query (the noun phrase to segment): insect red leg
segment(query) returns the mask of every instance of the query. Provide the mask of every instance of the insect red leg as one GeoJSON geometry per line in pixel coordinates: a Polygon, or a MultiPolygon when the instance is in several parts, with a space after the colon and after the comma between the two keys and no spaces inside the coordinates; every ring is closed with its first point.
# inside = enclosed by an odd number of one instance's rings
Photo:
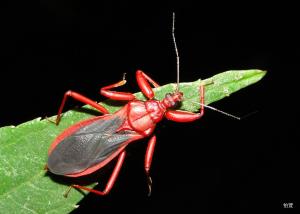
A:
{"type": "Polygon", "coordinates": [[[149,190],[148,195],[149,197],[151,194],[152,184],[152,180],[150,176],[150,169],[152,161],[152,159],[156,142],[156,135],[152,136],[148,143],[148,144],[145,156],[145,170],[147,177],[148,186],[149,190]]]}
{"type": "Polygon", "coordinates": [[[123,80],[118,82],[114,84],[109,85],[101,88],[100,90],[100,94],[114,100],[120,100],[129,101],[135,99],[135,97],[132,93],[124,92],[111,91],[110,89],[118,87],[123,85],[127,82],[126,81],[124,78],[123,80]]]}
{"type": "Polygon", "coordinates": [[[81,102],[89,105],[95,108],[100,111],[100,112],[104,114],[108,114],[109,113],[107,109],[101,105],[97,103],[97,102],[90,99],[78,93],[71,91],[67,91],[64,95],[63,99],[58,112],[56,120],[56,124],[58,124],[60,120],[62,111],[63,111],[64,106],[66,101],[68,97],[72,97],[72,98],[81,102]]]}
{"type": "Polygon", "coordinates": [[[149,82],[155,87],[159,87],[159,84],[157,83],[147,75],[143,72],[141,70],[137,70],[136,75],[137,82],[142,92],[147,98],[152,99],[154,97],[154,93],[151,86],[150,86],[149,82]]]}
{"type": "Polygon", "coordinates": [[[105,195],[109,193],[113,186],[117,178],[124,161],[126,154],[126,152],[124,151],[120,154],[114,169],[108,181],[104,190],[102,191],[100,191],[88,188],[83,186],[77,185],[73,185],[71,186],[78,189],[82,189],[99,195],[105,195]]]}
{"type": "Polygon", "coordinates": [[[172,110],[168,110],[165,115],[166,118],[173,121],[178,122],[191,122],[195,120],[200,119],[204,114],[204,87],[202,84],[200,87],[200,102],[201,104],[200,113],[195,113],[184,111],[172,110]]]}

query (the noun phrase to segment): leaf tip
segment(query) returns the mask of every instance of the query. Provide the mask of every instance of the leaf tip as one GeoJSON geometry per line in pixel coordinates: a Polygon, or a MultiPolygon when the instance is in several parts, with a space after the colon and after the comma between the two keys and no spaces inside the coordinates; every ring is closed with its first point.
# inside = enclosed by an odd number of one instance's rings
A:
{"type": "Polygon", "coordinates": [[[254,69],[256,72],[262,75],[265,75],[267,72],[267,70],[255,69],[254,69]]]}
{"type": "Polygon", "coordinates": [[[263,76],[265,76],[267,74],[267,70],[260,70],[263,76]]]}
{"type": "Polygon", "coordinates": [[[247,78],[251,77],[253,82],[254,83],[260,80],[265,76],[267,72],[266,70],[254,69],[248,69],[250,70],[246,70],[244,71],[248,72],[247,78]]]}
{"type": "Polygon", "coordinates": [[[258,73],[260,77],[259,80],[263,78],[267,73],[267,71],[265,70],[261,70],[257,69],[257,75],[258,73]]]}

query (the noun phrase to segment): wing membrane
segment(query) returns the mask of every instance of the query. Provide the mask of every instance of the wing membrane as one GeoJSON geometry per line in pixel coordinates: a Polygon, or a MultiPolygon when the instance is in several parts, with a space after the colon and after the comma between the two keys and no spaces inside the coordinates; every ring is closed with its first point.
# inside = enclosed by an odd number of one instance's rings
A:
{"type": "Polygon", "coordinates": [[[55,174],[62,175],[78,173],[92,166],[102,162],[104,160],[115,151],[122,146],[124,142],[128,141],[135,132],[131,131],[125,131],[117,132],[118,129],[123,123],[125,119],[115,115],[107,118],[100,119],[80,128],[57,145],[50,155],[48,161],[48,167],[51,172],[55,174]]]}

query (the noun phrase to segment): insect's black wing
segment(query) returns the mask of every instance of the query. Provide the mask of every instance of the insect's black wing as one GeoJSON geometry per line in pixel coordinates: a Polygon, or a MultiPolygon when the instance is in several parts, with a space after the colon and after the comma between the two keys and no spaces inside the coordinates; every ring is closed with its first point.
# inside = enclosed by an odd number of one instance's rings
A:
{"type": "Polygon", "coordinates": [[[135,132],[129,131],[116,132],[124,121],[124,119],[115,115],[104,119],[97,120],[88,125],[82,127],[59,143],[51,153],[48,160],[48,167],[51,172],[55,174],[62,175],[72,174],[81,172],[90,167],[102,162],[104,160],[120,147],[124,142],[128,141],[135,132]]]}

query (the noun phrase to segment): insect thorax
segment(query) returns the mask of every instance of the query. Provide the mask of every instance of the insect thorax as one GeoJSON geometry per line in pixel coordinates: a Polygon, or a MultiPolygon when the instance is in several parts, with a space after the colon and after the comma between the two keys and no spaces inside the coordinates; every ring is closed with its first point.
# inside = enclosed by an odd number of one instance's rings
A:
{"type": "Polygon", "coordinates": [[[129,103],[128,114],[128,119],[129,123],[135,131],[140,132],[146,133],[148,129],[152,129],[154,128],[156,123],[160,121],[163,117],[165,110],[161,105],[159,101],[154,100],[150,100],[145,102],[141,101],[133,101],[129,103]]]}

